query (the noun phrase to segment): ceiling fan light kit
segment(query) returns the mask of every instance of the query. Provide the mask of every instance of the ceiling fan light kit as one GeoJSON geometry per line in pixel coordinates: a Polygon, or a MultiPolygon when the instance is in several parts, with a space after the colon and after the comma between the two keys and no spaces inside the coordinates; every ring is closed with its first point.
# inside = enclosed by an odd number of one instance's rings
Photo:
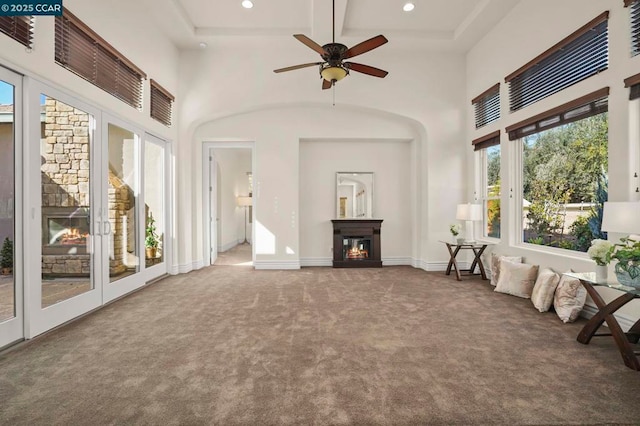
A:
{"type": "Polygon", "coordinates": [[[384,79],[388,72],[371,66],[349,62],[344,62],[344,60],[365,53],[378,47],[388,42],[388,41],[383,35],[379,35],[356,45],[350,48],[342,44],[335,42],[335,0],[333,0],[333,42],[321,46],[303,34],[295,34],[294,37],[302,43],[316,52],[321,56],[323,62],[318,62],[302,64],[274,70],[275,73],[284,72],[314,66],[319,66],[320,75],[323,80],[322,85],[323,90],[331,88],[336,82],[341,80],[350,74],[350,70],[384,79]]]}

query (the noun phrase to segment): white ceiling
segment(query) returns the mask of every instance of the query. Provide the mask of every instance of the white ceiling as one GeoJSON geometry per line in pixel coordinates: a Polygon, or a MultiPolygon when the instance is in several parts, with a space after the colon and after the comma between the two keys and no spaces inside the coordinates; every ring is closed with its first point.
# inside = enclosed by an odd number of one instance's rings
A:
{"type": "MultiPolygon", "coordinates": [[[[442,50],[465,52],[510,11],[520,0],[412,0],[416,7],[412,12],[403,12],[402,7],[407,0],[335,0],[336,41],[349,46],[379,34],[384,34],[390,41],[389,46],[414,48],[421,46],[442,50]]],[[[305,34],[321,45],[331,42],[332,32],[332,0],[253,0],[254,6],[251,10],[241,7],[241,0],[144,0],[151,16],[177,46],[186,49],[196,49],[201,42],[209,43],[220,37],[283,37],[298,33],[305,34]]]]}

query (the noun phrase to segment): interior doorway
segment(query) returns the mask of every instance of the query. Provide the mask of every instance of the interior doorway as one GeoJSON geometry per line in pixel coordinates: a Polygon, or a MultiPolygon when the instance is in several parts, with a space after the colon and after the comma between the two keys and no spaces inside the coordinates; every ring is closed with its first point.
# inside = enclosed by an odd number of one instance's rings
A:
{"type": "Polygon", "coordinates": [[[253,171],[254,166],[253,143],[237,143],[209,142],[204,144],[203,153],[203,184],[204,192],[203,201],[205,224],[204,255],[208,265],[227,265],[252,266],[254,258],[253,242],[254,238],[253,219],[256,206],[253,187],[254,177],[253,171]]]}

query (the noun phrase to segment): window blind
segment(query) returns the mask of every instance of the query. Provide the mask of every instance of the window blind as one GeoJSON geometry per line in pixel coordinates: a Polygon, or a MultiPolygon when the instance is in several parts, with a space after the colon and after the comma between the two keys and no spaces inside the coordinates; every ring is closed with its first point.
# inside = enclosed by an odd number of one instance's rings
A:
{"type": "Polygon", "coordinates": [[[481,127],[500,118],[500,105],[499,92],[500,84],[498,83],[475,98],[471,101],[475,111],[475,125],[476,129],[481,127]]]}
{"type": "Polygon", "coordinates": [[[609,86],[582,97],[520,122],[506,128],[510,140],[516,140],[526,136],[576,121],[608,111],[608,102],[609,86]]]}
{"type": "Polygon", "coordinates": [[[172,105],[175,98],[166,90],[151,78],[150,83],[151,90],[150,93],[151,96],[150,101],[150,113],[151,117],[164,124],[167,126],[171,126],[172,112],[172,105]]]}
{"type": "Polygon", "coordinates": [[[626,87],[630,88],[629,100],[634,100],[640,98],[640,73],[630,77],[624,80],[625,86],[626,87]]]}
{"type": "Polygon", "coordinates": [[[630,25],[631,47],[631,55],[632,57],[640,54],[640,1],[634,0],[629,1],[625,0],[625,6],[630,6],[630,25]]]}
{"type": "Polygon", "coordinates": [[[510,111],[517,111],[537,101],[560,91],[608,68],[608,12],[604,12],[593,20],[505,78],[509,84],[510,98],[510,111]]]}
{"type": "Polygon", "coordinates": [[[55,17],[55,59],[57,63],[128,104],[137,109],[141,109],[143,80],[146,79],[146,74],[137,67],[75,16],[64,8],[63,15],[55,17]]]}
{"type": "Polygon", "coordinates": [[[32,48],[32,41],[34,25],[34,21],[33,16],[0,16],[0,31],[29,48],[32,48]]]}
{"type": "Polygon", "coordinates": [[[500,131],[498,130],[482,137],[476,139],[471,142],[474,148],[474,151],[477,151],[488,148],[492,146],[500,145],[500,131]]]}

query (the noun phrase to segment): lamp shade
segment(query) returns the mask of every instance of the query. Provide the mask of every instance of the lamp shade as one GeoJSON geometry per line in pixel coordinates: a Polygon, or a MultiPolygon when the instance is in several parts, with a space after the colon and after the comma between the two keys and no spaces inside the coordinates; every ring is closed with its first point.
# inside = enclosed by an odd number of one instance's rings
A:
{"type": "Polygon", "coordinates": [[[237,205],[241,207],[247,206],[251,206],[252,204],[252,197],[248,196],[238,196],[237,199],[237,205]]]}
{"type": "Polygon", "coordinates": [[[347,72],[344,68],[337,66],[330,66],[322,69],[321,74],[324,79],[330,82],[334,80],[338,81],[347,76],[347,72]]]}
{"type": "Polygon", "coordinates": [[[640,202],[605,202],[603,208],[602,231],[609,232],[625,233],[629,234],[636,233],[640,233],[640,202]]]}
{"type": "Polygon", "coordinates": [[[483,219],[482,206],[477,204],[466,203],[468,204],[460,204],[457,206],[456,219],[460,220],[473,221],[479,221],[483,219]]]}

